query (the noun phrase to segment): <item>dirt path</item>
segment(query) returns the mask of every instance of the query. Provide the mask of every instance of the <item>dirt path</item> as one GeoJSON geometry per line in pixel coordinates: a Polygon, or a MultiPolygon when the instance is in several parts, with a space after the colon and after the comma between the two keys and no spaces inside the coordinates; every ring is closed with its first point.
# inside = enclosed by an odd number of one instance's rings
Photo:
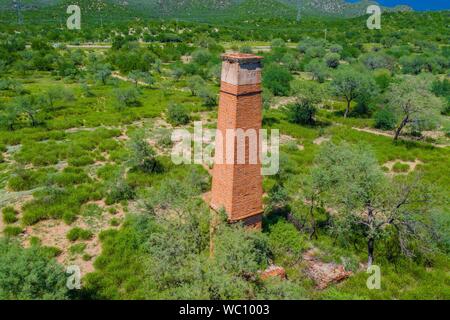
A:
{"type": "MultiPolygon", "coordinates": [[[[383,131],[375,129],[369,128],[364,128],[352,127],[352,129],[357,131],[362,132],[368,133],[380,136],[386,136],[384,137],[394,138],[395,134],[393,132],[389,131],[383,131]]],[[[440,148],[445,148],[449,146],[449,144],[445,144],[427,143],[435,147],[440,148]]],[[[403,137],[400,137],[401,140],[416,142],[420,142],[420,141],[403,137]]]]}
{"type": "Polygon", "coordinates": [[[74,49],[109,49],[113,46],[111,45],[107,45],[89,44],[82,44],[80,45],[66,45],[67,48],[74,49]]]}
{"type": "MultiPolygon", "coordinates": [[[[122,75],[117,72],[112,72],[111,76],[114,78],[124,81],[134,83],[136,82],[128,77],[122,75]]],[[[144,82],[140,81],[137,81],[138,85],[147,86],[148,86],[148,84],[144,82]]]]}

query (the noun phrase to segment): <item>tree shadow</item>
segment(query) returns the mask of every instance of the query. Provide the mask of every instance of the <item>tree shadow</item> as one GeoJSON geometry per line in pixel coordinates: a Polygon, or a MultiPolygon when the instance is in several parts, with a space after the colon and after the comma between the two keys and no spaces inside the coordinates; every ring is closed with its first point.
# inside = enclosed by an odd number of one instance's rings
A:
{"type": "Polygon", "coordinates": [[[275,225],[282,219],[287,219],[287,217],[290,211],[290,207],[288,206],[284,206],[286,207],[281,207],[275,208],[263,216],[263,232],[269,232],[271,226],[275,225]]]}
{"type": "Polygon", "coordinates": [[[280,120],[278,118],[270,116],[264,116],[262,121],[263,127],[264,125],[271,126],[275,124],[279,124],[280,122],[280,120]]]}

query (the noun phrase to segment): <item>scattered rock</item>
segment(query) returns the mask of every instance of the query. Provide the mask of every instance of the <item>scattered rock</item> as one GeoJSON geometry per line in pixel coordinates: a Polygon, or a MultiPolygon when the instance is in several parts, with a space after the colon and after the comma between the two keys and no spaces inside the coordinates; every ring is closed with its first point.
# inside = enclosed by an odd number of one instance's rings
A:
{"type": "Polygon", "coordinates": [[[283,280],[285,280],[287,277],[285,269],[281,267],[273,265],[272,265],[267,268],[267,269],[262,272],[261,271],[260,277],[262,280],[266,280],[270,278],[274,278],[278,277],[283,280]]]}
{"type": "Polygon", "coordinates": [[[319,252],[317,249],[312,249],[303,254],[303,258],[307,265],[306,273],[316,284],[317,289],[322,290],[326,288],[331,284],[340,282],[345,279],[349,277],[353,274],[351,271],[346,271],[343,265],[339,265],[334,263],[325,263],[319,260],[317,256],[318,256],[319,252]]]}

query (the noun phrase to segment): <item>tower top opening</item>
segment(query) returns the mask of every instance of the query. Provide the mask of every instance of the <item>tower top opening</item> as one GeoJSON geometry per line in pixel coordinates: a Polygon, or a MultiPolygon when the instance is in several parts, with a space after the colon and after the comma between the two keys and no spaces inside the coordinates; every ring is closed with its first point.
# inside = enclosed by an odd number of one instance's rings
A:
{"type": "Polygon", "coordinates": [[[228,54],[224,54],[221,56],[223,61],[228,61],[234,63],[249,63],[258,62],[262,60],[263,58],[262,56],[258,56],[253,54],[235,53],[226,53],[228,54]]]}

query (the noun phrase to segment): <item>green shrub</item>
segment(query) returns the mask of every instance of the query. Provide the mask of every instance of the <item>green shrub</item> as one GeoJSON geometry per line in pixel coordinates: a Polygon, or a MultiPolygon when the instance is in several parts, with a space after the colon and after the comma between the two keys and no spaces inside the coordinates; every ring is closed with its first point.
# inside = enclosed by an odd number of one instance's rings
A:
{"type": "Polygon", "coordinates": [[[314,118],[317,111],[316,107],[313,104],[306,101],[300,101],[294,104],[293,104],[288,107],[289,112],[288,113],[288,117],[289,121],[294,123],[307,125],[311,125],[315,122],[314,118]]]}
{"type": "Polygon", "coordinates": [[[80,157],[74,158],[70,158],[68,159],[68,163],[70,166],[81,167],[89,165],[94,163],[95,161],[93,158],[87,155],[85,155],[80,157]]]}
{"type": "Polygon", "coordinates": [[[83,184],[72,187],[61,188],[53,186],[41,190],[34,193],[34,200],[26,203],[23,207],[23,212],[22,222],[27,225],[31,225],[41,220],[52,218],[57,219],[62,219],[69,224],[75,220],[80,211],[81,205],[90,201],[96,201],[103,198],[102,187],[97,183],[93,183],[91,184],[83,184]]]}
{"type": "Polygon", "coordinates": [[[108,210],[108,212],[112,215],[116,215],[118,213],[117,208],[113,207],[110,207],[108,210]]]}
{"type": "Polygon", "coordinates": [[[190,119],[189,113],[183,105],[177,104],[172,104],[168,107],[167,111],[167,115],[169,122],[170,122],[174,125],[184,125],[188,123],[189,123],[190,119]]]}
{"type": "Polygon", "coordinates": [[[340,62],[340,55],[337,53],[329,53],[325,55],[325,61],[328,67],[331,68],[336,68],[339,66],[340,62]]]}
{"type": "Polygon", "coordinates": [[[60,173],[55,174],[48,178],[48,183],[55,184],[61,187],[76,185],[84,183],[90,182],[91,180],[87,174],[85,173],[83,169],[79,168],[67,167],[60,173]]]}
{"type": "Polygon", "coordinates": [[[44,183],[47,178],[47,174],[52,171],[46,170],[16,169],[8,180],[8,188],[14,191],[21,191],[30,190],[35,188],[44,183]]]}
{"type": "Polygon", "coordinates": [[[158,138],[157,143],[158,145],[163,147],[168,148],[172,147],[173,143],[171,136],[171,132],[169,131],[163,131],[158,138]]]}
{"type": "Polygon", "coordinates": [[[32,236],[29,241],[30,242],[30,246],[40,246],[42,243],[41,239],[35,236],[32,236]]]}
{"type": "Polygon", "coordinates": [[[11,241],[0,239],[0,300],[29,300],[36,299],[41,300],[64,299],[68,299],[68,290],[66,286],[67,279],[63,267],[57,263],[53,258],[49,256],[42,247],[33,247],[25,249],[11,241]]]}
{"type": "Polygon", "coordinates": [[[405,164],[398,162],[394,164],[393,169],[394,172],[401,173],[408,172],[410,170],[410,166],[407,164],[405,164]]]}
{"type": "Polygon", "coordinates": [[[269,246],[276,256],[292,261],[296,260],[305,248],[305,242],[301,235],[295,227],[294,225],[284,220],[280,220],[280,221],[270,227],[269,242],[269,246]]]}
{"type": "Polygon", "coordinates": [[[141,103],[139,100],[139,92],[134,88],[127,88],[125,89],[117,89],[115,93],[117,101],[117,105],[116,105],[118,110],[122,110],[128,107],[136,107],[141,105],[141,103]]]}
{"type": "Polygon", "coordinates": [[[132,167],[137,169],[143,172],[150,173],[162,172],[162,167],[157,158],[156,153],[146,140],[142,132],[136,132],[133,136],[130,142],[130,148],[131,152],[129,162],[132,167]]]}
{"type": "Polygon", "coordinates": [[[91,231],[77,227],[73,228],[67,233],[67,239],[68,239],[73,242],[79,240],[87,240],[91,239],[93,235],[91,231]]]}
{"type": "Polygon", "coordinates": [[[285,96],[289,94],[290,90],[290,82],[293,78],[290,72],[286,68],[273,64],[266,67],[263,74],[263,83],[266,88],[270,89],[275,96],[285,96]]]}
{"type": "Polygon", "coordinates": [[[120,225],[120,220],[116,218],[112,218],[110,221],[110,225],[116,227],[120,225]]]}
{"type": "Polygon", "coordinates": [[[69,249],[70,254],[74,255],[81,254],[83,253],[86,247],[86,244],[84,243],[80,243],[72,245],[69,249]]]}
{"type": "Polygon", "coordinates": [[[114,182],[110,187],[110,191],[106,199],[106,203],[107,205],[111,205],[115,203],[118,203],[124,200],[129,200],[134,199],[135,195],[135,191],[131,185],[126,181],[122,178],[120,178],[114,182]]]}
{"type": "Polygon", "coordinates": [[[50,246],[43,246],[39,248],[41,249],[43,254],[49,258],[54,258],[60,255],[61,255],[62,251],[61,249],[56,247],[50,246]]]}
{"type": "Polygon", "coordinates": [[[241,54],[242,53],[251,54],[253,53],[252,47],[247,45],[244,45],[246,46],[242,46],[240,49],[241,54]]]}
{"type": "Polygon", "coordinates": [[[397,120],[395,114],[393,113],[389,110],[385,108],[382,109],[375,113],[374,117],[375,123],[375,128],[381,129],[384,130],[391,130],[395,128],[397,120]]]}
{"type": "Polygon", "coordinates": [[[82,257],[83,261],[90,261],[92,258],[92,256],[86,253],[84,253],[82,257]]]}
{"type": "Polygon", "coordinates": [[[3,216],[3,221],[7,224],[9,224],[17,222],[18,219],[16,215],[17,215],[17,212],[11,207],[6,207],[2,210],[3,216]]]}
{"type": "Polygon", "coordinates": [[[105,140],[100,143],[98,149],[103,152],[114,150],[115,150],[120,147],[120,143],[112,139],[108,139],[110,140],[105,140]]]}
{"type": "Polygon", "coordinates": [[[8,237],[14,237],[19,235],[23,232],[22,228],[21,228],[17,226],[13,226],[9,225],[4,228],[4,235],[8,237]]]}
{"type": "Polygon", "coordinates": [[[83,216],[100,216],[102,213],[102,208],[101,208],[96,204],[90,203],[92,204],[87,204],[82,206],[80,214],[83,216]]]}

